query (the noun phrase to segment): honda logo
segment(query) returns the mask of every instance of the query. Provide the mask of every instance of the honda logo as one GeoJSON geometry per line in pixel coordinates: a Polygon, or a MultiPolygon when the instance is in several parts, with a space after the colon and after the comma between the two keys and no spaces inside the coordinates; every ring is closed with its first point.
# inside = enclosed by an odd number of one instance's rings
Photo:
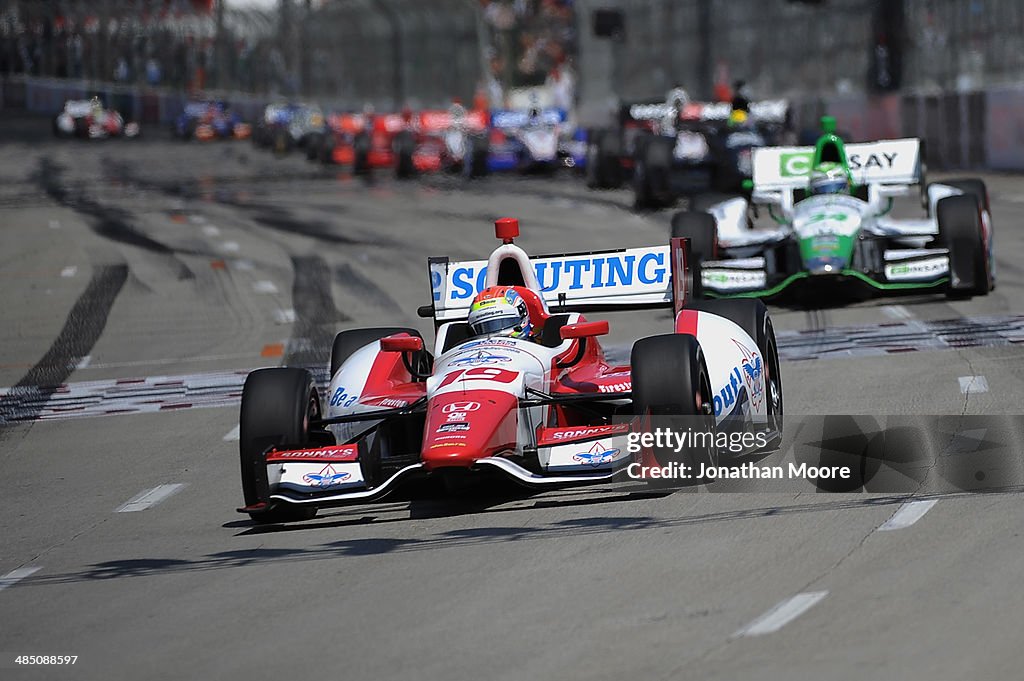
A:
{"type": "Polygon", "coordinates": [[[481,406],[479,402],[453,402],[445,405],[442,409],[442,413],[449,414],[455,412],[471,412],[479,410],[480,406],[481,406]]]}

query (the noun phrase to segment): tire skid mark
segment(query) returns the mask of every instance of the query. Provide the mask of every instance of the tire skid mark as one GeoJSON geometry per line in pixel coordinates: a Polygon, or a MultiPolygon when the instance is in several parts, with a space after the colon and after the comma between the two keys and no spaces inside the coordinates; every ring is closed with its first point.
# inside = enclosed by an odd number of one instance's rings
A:
{"type": "MultiPolygon", "coordinates": [[[[137,230],[129,224],[129,215],[123,210],[101,204],[89,198],[83,193],[74,193],[68,190],[61,180],[63,168],[45,157],[40,159],[38,172],[35,177],[37,182],[51,198],[60,204],[90,218],[89,223],[94,233],[108,240],[145,250],[152,253],[170,258],[177,270],[177,279],[182,280],[194,279],[196,275],[175,255],[178,251],[161,242],[155,240],[137,230]]],[[[204,253],[188,252],[189,255],[209,256],[204,253]]]]}
{"type": "Polygon", "coordinates": [[[296,320],[292,328],[292,335],[285,354],[284,364],[290,366],[326,366],[330,353],[338,323],[352,319],[337,309],[331,291],[331,269],[321,256],[292,256],[292,261],[294,273],[292,292],[292,305],[296,320]]]}
{"type": "MultiPolygon", "coordinates": [[[[292,235],[297,235],[334,244],[394,247],[393,242],[372,235],[347,236],[337,232],[331,221],[299,219],[289,210],[273,204],[240,199],[238,192],[225,189],[220,186],[238,184],[248,181],[269,180],[279,180],[281,176],[275,175],[270,177],[255,176],[251,178],[224,176],[217,176],[213,192],[207,192],[216,203],[234,208],[247,213],[257,223],[272,230],[292,235]]],[[[109,161],[106,166],[114,179],[144,190],[154,190],[169,196],[192,200],[203,198],[205,193],[200,187],[200,181],[195,179],[167,182],[162,182],[143,179],[128,163],[109,161]]],[[[342,206],[320,207],[334,216],[344,210],[342,206]]],[[[321,179],[323,175],[315,174],[304,179],[321,179]]],[[[296,180],[296,175],[290,175],[289,179],[296,180]]]]}
{"type": "Polygon", "coordinates": [[[85,356],[89,355],[104,330],[109,313],[128,278],[128,267],[123,264],[101,266],[94,273],[88,285],[69,312],[63,328],[46,353],[15,385],[7,394],[0,397],[0,422],[33,420],[50,398],[68,378],[85,356]]]}
{"type": "Polygon", "coordinates": [[[335,280],[340,286],[349,290],[375,307],[401,312],[402,308],[391,296],[374,282],[347,263],[343,263],[335,266],[334,273],[335,280]]]}

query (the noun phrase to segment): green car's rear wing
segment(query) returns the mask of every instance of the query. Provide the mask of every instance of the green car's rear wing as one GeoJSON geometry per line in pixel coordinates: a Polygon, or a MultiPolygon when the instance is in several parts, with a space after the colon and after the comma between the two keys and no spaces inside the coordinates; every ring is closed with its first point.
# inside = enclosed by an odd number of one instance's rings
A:
{"type": "MultiPolygon", "coordinates": [[[[916,138],[907,138],[864,143],[839,145],[838,149],[845,152],[845,160],[853,183],[857,185],[892,185],[907,186],[917,184],[921,181],[920,152],[920,140],[916,138]]],[[[807,146],[803,147],[769,147],[753,149],[753,191],[767,198],[766,193],[797,189],[806,187],[810,173],[815,165],[818,152],[816,147],[807,146]]]]}

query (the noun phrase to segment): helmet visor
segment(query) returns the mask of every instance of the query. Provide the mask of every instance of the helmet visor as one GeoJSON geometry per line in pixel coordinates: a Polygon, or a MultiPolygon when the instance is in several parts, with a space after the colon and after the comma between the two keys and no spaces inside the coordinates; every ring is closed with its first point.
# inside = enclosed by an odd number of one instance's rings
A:
{"type": "Polygon", "coordinates": [[[521,320],[516,316],[504,315],[505,316],[494,317],[476,322],[471,325],[473,332],[477,335],[486,335],[495,333],[513,328],[521,324],[521,320]]]}
{"type": "Polygon", "coordinates": [[[847,182],[845,178],[835,178],[837,179],[822,180],[815,182],[811,188],[811,194],[832,194],[846,191],[847,187],[847,182]]]}

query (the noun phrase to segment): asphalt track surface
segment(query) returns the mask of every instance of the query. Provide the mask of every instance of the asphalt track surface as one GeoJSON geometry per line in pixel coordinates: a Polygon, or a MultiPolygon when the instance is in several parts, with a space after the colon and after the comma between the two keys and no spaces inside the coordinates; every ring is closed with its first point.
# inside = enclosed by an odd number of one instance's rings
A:
{"type": "MultiPolygon", "coordinates": [[[[47,121],[7,117],[0,163],[0,279],[3,283],[0,384],[10,388],[0,405],[19,419],[0,427],[0,677],[7,679],[220,679],[322,677],[353,679],[965,679],[1016,679],[1022,666],[1024,510],[1019,486],[982,494],[826,494],[809,485],[795,492],[714,493],[714,484],[663,496],[596,489],[528,495],[501,487],[452,499],[421,491],[386,503],[323,511],[313,522],[259,529],[233,510],[241,502],[235,441],[238,389],[247,370],[261,366],[325,362],[333,334],[342,328],[398,324],[431,330],[414,308],[429,301],[424,257],[483,258],[494,245],[491,220],[508,214],[520,218],[526,250],[542,253],[665,243],[670,213],[634,214],[626,191],[589,193],[576,178],[490,178],[467,186],[446,177],[399,184],[384,176],[369,184],[294,156],[278,160],[243,143],[181,145],[153,132],[135,143],[59,143],[46,137],[47,121]],[[29,668],[13,663],[19,655],[79,655],[75,666],[29,668]]],[[[953,302],[927,295],[815,309],[772,308],[784,356],[785,401],[788,414],[1019,414],[1024,393],[1024,350],[1018,342],[1024,306],[1024,186],[1016,176],[988,176],[997,233],[998,288],[989,297],[953,302]],[[889,352],[902,343],[919,351],[889,352]]],[[[624,353],[634,338],[670,329],[666,313],[611,314],[610,347],[624,353]]]]}

